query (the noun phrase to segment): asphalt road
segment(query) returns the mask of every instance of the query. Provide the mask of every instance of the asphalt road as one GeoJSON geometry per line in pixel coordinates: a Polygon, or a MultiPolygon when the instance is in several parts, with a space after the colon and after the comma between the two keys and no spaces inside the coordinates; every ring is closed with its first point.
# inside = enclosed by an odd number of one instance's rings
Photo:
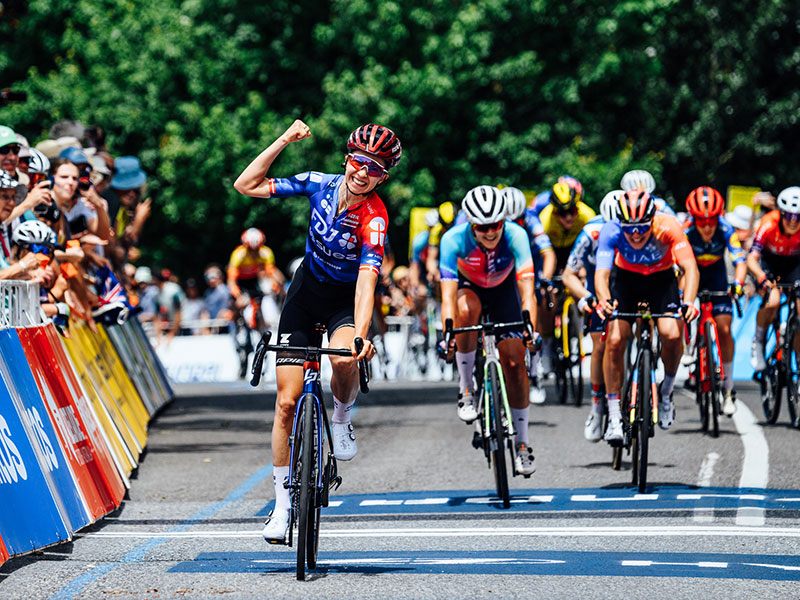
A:
{"type": "Polygon", "coordinates": [[[340,464],[344,482],[323,514],[319,567],[304,583],[295,581],[293,549],[267,546],[259,534],[273,494],[267,453],[274,394],[254,392],[239,384],[179,386],[177,399],[151,424],[147,453],[133,481],[130,496],[118,512],[78,535],[72,543],[13,560],[0,568],[0,598],[240,598],[289,597],[318,598],[503,598],[507,597],[592,598],[797,598],[800,578],[800,472],[796,460],[800,434],[781,420],[776,426],[765,426],[754,386],[739,383],[741,405],[734,419],[723,419],[718,440],[701,434],[693,398],[678,393],[677,422],[669,432],[658,431],[651,444],[650,487],[644,495],[631,487],[628,461],[620,472],[611,470],[609,446],[585,442],[582,432],[587,409],[548,403],[532,408],[531,436],[538,470],[531,479],[513,479],[513,507],[504,511],[493,498],[493,478],[482,453],[471,448],[471,428],[457,420],[453,384],[384,384],[360,399],[354,419],[360,452],[354,461],[340,464]]]}

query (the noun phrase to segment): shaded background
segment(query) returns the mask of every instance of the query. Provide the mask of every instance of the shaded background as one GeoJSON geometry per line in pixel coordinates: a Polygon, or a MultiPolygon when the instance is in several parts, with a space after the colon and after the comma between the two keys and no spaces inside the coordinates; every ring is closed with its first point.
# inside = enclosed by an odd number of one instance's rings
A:
{"type": "Polygon", "coordinates": [[[0,108],[0,121],[38,143],[57,119],[74,119],[106,129],[111,154],[137,154],[147,172],[155,209],[142,237],[143,263],[167,264],[182,276],[197,276],[209,261],[225,262],[245,226],[262,227],[281,267],[302,251],[308,217],[306,198],[269,202],[240,196],[231,186],[239,172],[297,117],[307,121],[314,137],[286,149],[271,172],[282,177],[309,169],[338,172],[347,134],[360,123],[373,121],[393,127],[404,144],[404,158],[380,193],[389,210],[391,239],[401,263],[406,256],[409,209],[459,199],[474,185],[493,182],[541,191],[563,172],[582,180],[588,202],[595,205],[630,168],[647,168],[657,177],[657,192],[679,206],[691,188],[709,183],[724,192],[730,184],[761,186],[774,192],[798,182],[800,98],[800,2],[779,0],[483,1],[268,0],[257,7],[238,0],[34,0],[30,2],[3,2],[0,30],[0,87],[28,91],[28,102],[0,108]]]}

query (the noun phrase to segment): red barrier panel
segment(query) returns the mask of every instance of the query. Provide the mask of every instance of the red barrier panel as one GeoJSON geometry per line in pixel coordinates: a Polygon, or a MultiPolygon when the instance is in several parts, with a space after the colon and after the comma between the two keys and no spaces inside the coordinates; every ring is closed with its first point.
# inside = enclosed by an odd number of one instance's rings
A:
{"type": "Polygon", "coordinates": [[[35,344],[47,347],[45,364],[64,383],[83,421],[91,441],[93,454],[103,474],[105,484],[111,495],[115,507],[119,506],[126,493],[126,485],[121,478],[110,449],[89,401],[82,390],[80,382],[62,345],[54,325],[50,323],[33,330],[32,338],[35,344]]]}
{"type": "Polygon", "coordinates": [[[1,537],[0,539],[0,566],[9,558],[9,554],[1,537]]]}

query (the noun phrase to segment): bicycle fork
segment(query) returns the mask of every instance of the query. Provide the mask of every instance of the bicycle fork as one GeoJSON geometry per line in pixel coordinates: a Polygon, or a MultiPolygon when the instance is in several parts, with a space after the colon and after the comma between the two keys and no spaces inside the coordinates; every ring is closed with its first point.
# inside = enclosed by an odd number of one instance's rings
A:
{"type": "MultiPolygon", "coordinates": [[[[636,421],[637,415],[638,384],[639,364],[637,363],[633,371],[631,382],[629,421],[632,425],[636,421]]],[[[651,387],[650,394],[653,399],[658,398],[658,387],[656,381],[656,369],[651,366],[651,387]]],[[[658,424],[658,402],[652,402],[652,425],[658,424]]]]}

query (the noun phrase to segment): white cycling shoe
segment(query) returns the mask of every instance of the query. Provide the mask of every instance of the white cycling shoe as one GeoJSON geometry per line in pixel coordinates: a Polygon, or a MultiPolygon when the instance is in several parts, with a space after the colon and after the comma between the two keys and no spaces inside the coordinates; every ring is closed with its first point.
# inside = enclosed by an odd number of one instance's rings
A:
{"type": "Polygon", "coordinates": [[[529,402],[532,404],[542,404],[545,402],[546,398],[545,390],[541,386],[538,381],[537,377],[532,378],[532,386],[529,392],[529,402]]]}
{"type": "Polygon", "coordinates": [[[337,460],[348,461],[353,459],[357,453],[357,449],[356,438],[354,434],[354,429],[351,423],[332,423],[332,431],[334,451],[334,455],[337,460]]]}
{"type": "Polygon", "coordinates": [[[604,440],[613,446],[621,446],[624,440],[623,427],[621,416],[617,418],[609,418],[607,429],[603,437],[604,440]]]}
{"type": "Polygon", "coordinates": [[[262,531],[262,535],[267,542],[271,544],[286,544],[286,540],[288,535],[289,521],[289,510],[288,509],[273,509],[268,518],[262,531]]]}
{"type": "Polygon", "coordinates": [[[534,457],[532,449],[523,443],[518,443],[514,446],[516,451],[515,458],[515,468],[518,474],[520,474],[527,478],[535,472],[534,457]]]}
{"type": "Polygon", "coordinates": [[[723,414],[726,416],[731,417],[735,414],[736,410],[736,395],[734,390],[729,390],[724,393],[724,399],[722,409],[723,414]]]}
{"type": "Polygon", "coordinates": [[[478,413],[473,401],[473,396],[471,395],[463,397],[460,394],[457,407],[457,413],[459,418],[466,423],[471,423],[478,418],[478,413]]]}
{"type": "Polygon", "coordinates": [[[666,398],[662,398],[659,404],[659,427],[663,430],[669,430],[675,419],[675,405],[671,394],[666,398]]]}
{"type": "Polygon", "coordinates": [[[585,420],[584,436],[587,441],[596,442],[603,438],[602,425],[602,413],[592,410],[586,421],[585,420]]]}
{"type": "Polygon", "coordinates": [[[750,362],[752,367],[757,371],[764,371],[766,368],[766,363],[764,355],[764,343],[759,341],[753,340],[751,347],[751,355],[750,362]]]}

